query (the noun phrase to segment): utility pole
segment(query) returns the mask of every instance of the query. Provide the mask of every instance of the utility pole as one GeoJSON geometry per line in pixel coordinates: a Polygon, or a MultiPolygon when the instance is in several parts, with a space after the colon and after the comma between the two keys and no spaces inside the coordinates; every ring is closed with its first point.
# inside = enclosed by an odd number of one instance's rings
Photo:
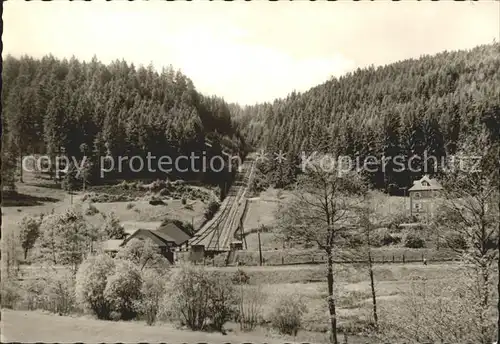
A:
{"type": "Polygon", "coordinates": [[[220,228],[218,223],[216,228],[217,234],[217,236],[216,249],[219,250],[220,233],[220,228]]]}
{"type": "Polygon", "coordinates": [[[260,226],[258,232],[258,237],[259,253],[259,261],[261,267],[263,263],[262,253],[261,244],[260,232],[261,233],[262,226],[260,226]]]}

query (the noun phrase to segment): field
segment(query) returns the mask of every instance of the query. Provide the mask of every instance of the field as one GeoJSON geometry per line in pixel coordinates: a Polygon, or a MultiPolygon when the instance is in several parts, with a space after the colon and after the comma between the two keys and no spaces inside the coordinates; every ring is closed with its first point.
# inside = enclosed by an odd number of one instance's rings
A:
{"type": "MultiPolygon", "coordinates": [[[[98,321],[85,316],[65,317],[36,312],[10,311],[3,312],[2,341],[49,341],[68,342],[76,341],[95,342],[111,342],[124,341],[142,342],[175,341],[190,342],[194,341],[227,342],[244,340],[251,342],[275,342],[289,341],[326,342],[328,327],[327,292],[324,253],[316,249],[303,247],[287,248],[273,230],[280,202],[285,202],[291,194],[270,189],[252,200],[244,223],[248,250],[238,252],[235,259],[248,264],[240,267],[206,267],[231,275],[241,268],[250,278],[250,284],[241,287],[243,291],[259,286],[263,301],[262,316],[265,321],[263,325],[250,333],[240,333],[238,324],[228,323],[226,327],[229,332],[227,336],[213,333],[198,333],[174,328],[172,324],[161,324],[151,327],[145,325],[142,321],[124,322],[112,322],[98,321]],[[283,297],[300,298],[305,302],[307,309],[303,319],[303,327],[296,338],[277,335],[267,326],[277,299],[283,297]],[[258,246],[256,230],[263,224],[269,232],[260,233],[265,266],[258,266],[258,246]],[[321,264],[303,265],[310,262],[321,264]]],[[[426,279],[430,285],[453,280],[461,265],[452,262],[446,263],[439,262],[452,257],[445,250],[423,249],[411,249],[394,246],[373,249],[373,256],[376,263],[374,270],[380,318],[384,318],[386,309],[398,307],[415,279],[426,279]],[[430,262],[427,266],[421,263],[423,256],[430,262]],[[399,263],[404,255],[406,264],[399,263]]],[[[349,331],[349,343],[375,342],[360,332],[371,319],[371,294],[367,268],[360,264],[336,264],[336,291],[339,322],[338,329],[349,331]]],[[[189,208],[178,199],[165,199],[165,204],[153,206],[144,197],[133,201],[92,203],[98,213],[85,215],[86,219],[97,227],[105,221],[101,214],[113,213],[124,223],[159,221],[165,218],[177,219],[194,224],[195,228],[201,225],[206,204],[200,200],[188,200],[189,208]]],[[[28,179],[27,183],[17,185],[26,202],[16,205],[8,204],[2,210],[2,231],[15,231],[22,217],[28,215],[34,216],[52,211],[59,212],[75,204],[82,205],[84,212],[90,205],[89,201],[82,202],[83,192],[71,195],[60,189],[48,187],[28,179]]],[[[403,204],[404,200],[387,197],[386,212],[392,212],[403,204]]],[[[30,274],[35,274],[37,267],[33,266],[28,269],[30,274]]]]}
{"type": "MultiPolygon", "coordinates": [[[[71,195],[67,192],[61,189],[53,181],[36,179],[31,175],[27,173],[24,177],[25,183],[17,183],[18,196],[15,201],[9,199],[3,200],[2,209],[2,232],[18,231],[19,222],[26,216],[38,216],[42,214],[47,214],[53,211],[59,213],[73,206],[81,206],[84,212],[91,205],[89,201],[81,201],[85,193],[81,192],[75,192],[71,195]]],[[[144,198],[146,193],[142,192],[142,196],[132,201],[91,203],[100,213],[84,215],[86,219],[95,226],[100,226],[105,222],[102,214],[106,215],[113,212],[121,222],[137,222],[160,221],[167,218],[181,220],[193,224],[194,228],[198,228],[204,220],[205,203],[200,200],[187,200],[185,206],[180,199],[171,199],[165,200],[163,205],[152,205],[144,198]]],[[[101,190],[109,192],[111,188],[101,190]]]]}
{"type": "Polygon", "coordinates": [[[38,312],[29,312],[5,310],[2,313],[2,321],[1,342],[44,342],[48,343],[53,342],[67,343],[76,342],[96,343],[101,342],[105,343],[124,342],[132,343],[149,342],[196,343],[205,342],[216,343],[239,342],[243,341],[252,342],[282,343],[281,339],[273,339],[262,335],[248,334],[241,335],[229,334],[225,336],[215,333],[192,332],[177,329],[170,325],[166,324],[151,327],[139,322],[121,322],[101,321],[83,317],[69,317],[46,314],[38,312]]]}
{"type": "MultiPolygon", "coordinates": [[[[7,311],[3,314],[3,340],[16,341],[53,341],[66,342],[75,341],[96,342],[114,342],[118,341],[135,342],[179,341],[188,342],[196,341],[227,342],[244,340],[254,342],[273,342],[272,338],[277,335],[265,326],[248,333],[239,333],[238,325],[233,323],[226,324],[230,334],[223,337],[217,334],[196,333],[175,329],[172,324],[159,324],[150,328],[140,321],[126,322],[105,322],[83,317],[74,318],[57,316],[35,312],[7,311]],[[51,331],[46,329],[52,321],[51,331]],[[30,331],[24,330],[31,327],[30,331]]],[[[326,303],[326,278],[324,266],[319,265],[303,266],[251,267],[240,267],[250,278],[250,284],[242,286],[243,290],[260,286],[262,294],[262,315],[264,319],[269,319],[275,303],[281,297],[299,297],[306,303],[307,311],[303,320],[303,328],[295,339],[281,336],[280,340],[307,342],[327,342],[328,314],[326,303]]],[[[426,279],[429,284],[452,280],[461,266],[457,264],[433,264],[425,266],[421,264],[375,266],[375,276],[379,309],[383,318],[384,310],[400,303],[411,282],[417,279],[426,279]]],[[[337,265],[336,272],[337,285],[336,290],[339,321],[339,329],[362,327],[370,317],[371,298],[367,270],[361,266],[337,265]]],[[[359,335],[349,335],[349,343],[364,343],[369,339],[371,343],[376,343],[373,338],[363,337],[359,335]]],[[[210,270],[215,270],[232,275],[239,269],[235,267],[219,268],[206,267],[210,270]]]]}
{"type": "MultiPolygon", "coordinates": [[[[248,250],[237,252],[236,261],[248,265],[259,265],[259,247],[258,232],[260,231],[260,239],[263,259],[265,265],[299,264],[324,262],[326,260],[324,251],[315,249],[313,244],[309,246],[298,244],[290,245],[283,241],[277,227],[277,220],[280,206],[285,206],[287,201],[291,196],[290,192],[270,188],[259,195],[249,200],[248,211],[243,223],[244,229],[244,242],[248,250]]],[[[372,257],[377,263],[404,262],[422,261],[425,257],[426,261],[447,261],[457,259],[456,253],[448,249],[442,248],[436,249],[435,236],[422,232],[421,236],[426,242],[426,248],[415,249],[404,247],[403,243],[373,248],[372,257]]],[[[407,198],[396,196],[386,196],[380,193],[374,193],[377,200],[377,211],[384,215],[395,217],[409,214],[409,202],[407,198]]],[[[398,235],[402,236],[404,231],[400,229],[398,235]]]]}

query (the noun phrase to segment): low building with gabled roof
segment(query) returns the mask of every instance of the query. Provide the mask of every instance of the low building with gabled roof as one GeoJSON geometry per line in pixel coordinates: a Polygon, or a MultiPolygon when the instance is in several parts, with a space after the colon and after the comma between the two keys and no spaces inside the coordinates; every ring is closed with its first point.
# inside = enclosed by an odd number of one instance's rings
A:
{"type": "Polygon", "coordinates": [[[115,254],[132,239],[137,239],[141,240],[150,239],[154,244],[158,246],[160,252],[172,263],[174,262],[174,250],[189,240],[191,236],[183,230],[172,221],[164,221],[166,222],[150,223],[146,223],[142,227],[139,222],[134,223],[135,230],[123,240],[108,240],[104,242],[102,246],[104,251],[113,254],[115,254]]]}

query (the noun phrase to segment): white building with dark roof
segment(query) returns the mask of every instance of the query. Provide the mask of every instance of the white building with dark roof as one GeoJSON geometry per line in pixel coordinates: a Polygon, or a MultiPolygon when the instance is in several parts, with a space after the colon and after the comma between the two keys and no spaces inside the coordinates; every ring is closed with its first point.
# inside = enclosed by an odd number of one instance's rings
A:
{"type": "Polygon", "coordinates": [[[441,193],[442,187],[435,179],[431,179],[428,175],[424,175],[421,179],[414,181],[413,186],[409,189],[410,205],[410,215],[418,217],[422,217],[425,215],[431,215],[436,207],[436,201],[439,197],[441,193]]]}

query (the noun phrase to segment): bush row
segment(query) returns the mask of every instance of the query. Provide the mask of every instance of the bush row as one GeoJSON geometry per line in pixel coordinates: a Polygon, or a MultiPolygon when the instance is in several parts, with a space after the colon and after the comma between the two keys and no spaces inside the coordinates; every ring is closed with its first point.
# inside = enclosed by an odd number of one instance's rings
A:
{"type": "Polygon", "coordinates": [[[268,301],[260,286],[250,285],[250,277],[243,271],[239,270],[232,274],[209,271],[202,267],[184,264],[174,271],[161,272],[152,268],[141,269],[140,265],[126,259],[114,259],[106,255],[98,255],[89,258],[82,263],[75,277],[70,271],[47,269],[34,278],[21,284],[11,279],[2,279],[1,307],[28,309],[28,310],[41,309],[59,314],[90,313],[99,319],[116,320],[144,319],[149,326],[159,320],[175,322],[192,330],[203,331],[219,331],[224,333],[224,326],[229,320],[239,323],[242,331],[250,331],[261,325],[269,325],[283,334],[295,335],[302,326],[303,315],[306,311],[305,302],[299,297],[287,295],[274,300],[274,306],[264,319],[263,310],[268,301]]]}

